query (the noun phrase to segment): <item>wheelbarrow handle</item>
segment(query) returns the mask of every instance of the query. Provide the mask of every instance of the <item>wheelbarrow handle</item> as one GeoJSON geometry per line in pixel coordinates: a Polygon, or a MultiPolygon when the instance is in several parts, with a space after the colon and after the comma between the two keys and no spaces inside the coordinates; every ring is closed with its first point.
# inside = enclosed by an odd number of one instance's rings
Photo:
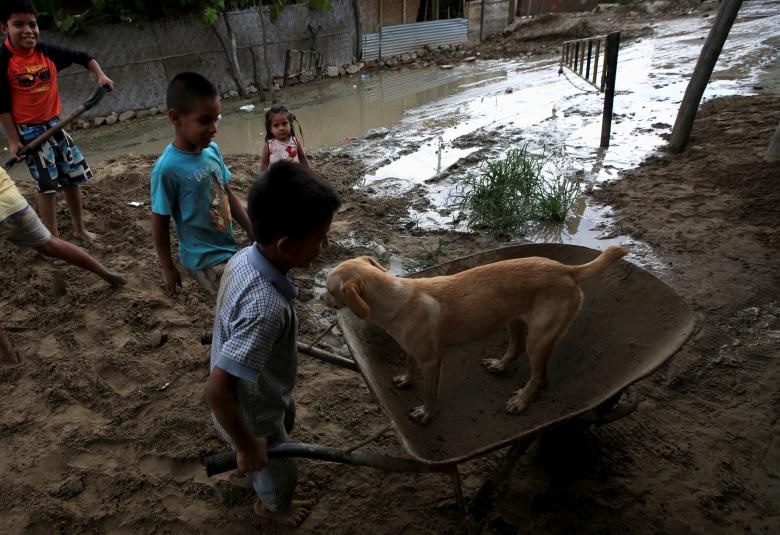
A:
{"type": "Polygon", "coordinates": [[[26,156],[55,134],[60,131],[71,122],[87,110],[98,104],[106,94],[111,91],[110,86],[105,85],[103,86],[98,86],[88,98],[55,126],[49,129],[19,150],[17,154],[10,157],[2,166],[8,170],[16,164],[19,157],[26,156]]]}
{"type": "MultiPolygon", "coordinates": [[[[357,451],[348,451],[312,444],[288,442],[268,446],[268,458],[298,457],[329,462],[370,467],[393,472],[442,472],[452,468],[447,465],[437,465],[413,459],[394,457],[357,451]]],[[[237,468],[235,451],[231,450],[205,457],[202,462],[208,476],[220,474],[237,468]]]]}
{"type": "MultiPolygon", "coordinates": [[[[357,372],[361,371],[354,360],[337,355],[331,352],[325,351],[299,341],[296,346],[298,351],[318,360],[343,368],[357,372]]],[[[202,345],[208,345],[212,343],[213,333],[211,330],[202,330],[200,336],[200,341],[202,345]]]]}

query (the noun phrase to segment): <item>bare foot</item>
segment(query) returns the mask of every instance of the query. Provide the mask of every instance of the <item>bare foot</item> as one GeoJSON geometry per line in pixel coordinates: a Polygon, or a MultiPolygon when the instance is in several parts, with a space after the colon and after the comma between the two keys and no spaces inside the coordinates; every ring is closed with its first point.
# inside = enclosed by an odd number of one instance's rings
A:
{"type": "Polygon", "coordinates": [[[84,243],[94,244],[99,236],[83,228],[78,230],[74,230],[72,235],[73,239],[79,240],[84,243]]]}
{"type": "Polygon", "coordinates": [[[526,410],[529,401],[524,394],[524,389],[519,389],[521,390],[516,391],[512,397],[508,400],[505,406],[505,411],[511,414],[518,414],[526,410]]]}
{"type": "Polygon", "coordinates": [[[126,279],[122,274],[115,272],[108,272],[101,277],[107,282],[114,288],[117,288],[122,286],[126,283],[126,279]]]}
{"type": "Polygon", "coordinates": [[[501,360],[493,358],[486,358],[481,361],[482,365],[488,372],[492,373],[497,374],[505,372],[505,367],[501,364],[501,360]]]}
{"type": "Polygon", "coordinates": [[[311,502],[300,500],[293,500],[289,508],[285,511],[272,512],[268,510],[260,500],[257,500],[254,505],[254,512],[260,517],[268,519],[278,524],[291,527],[297,527],[303,522],[310,512],[311,502]]]}
{"type": "Polygon", "coordinates": [[[8,368],[17,366],[21,364],[21,359],[19,354],[17,350],[12,350],[9,352],[0,351],[0,367],[6,367],[8,368]]]}

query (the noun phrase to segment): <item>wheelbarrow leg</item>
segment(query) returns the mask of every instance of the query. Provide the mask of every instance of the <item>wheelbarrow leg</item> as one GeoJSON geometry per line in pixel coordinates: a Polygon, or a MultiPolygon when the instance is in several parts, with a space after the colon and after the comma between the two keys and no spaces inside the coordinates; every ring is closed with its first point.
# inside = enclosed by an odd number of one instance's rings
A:
{"type": "Polygon", "coordinates": [[[454,491],[457,503],[462,514],[466,515],[466,510],[465,503],[462,490],[460,473],[457,467],[457,465],[453,465],[451,469],[447,471],[450,477],[451,477],[454,491]]]}
{"type": "Polygon", "coordinates": [[[483,519],[490,511],[492,507],[491,502],[494,492],[509,475],[520,457],[530,446],[535,441],[536,435],[516,442],[511,446],[489,478],[485,481],[477,493],[469,509],[469,514],[474,520],[479,521],[483,519]]]}

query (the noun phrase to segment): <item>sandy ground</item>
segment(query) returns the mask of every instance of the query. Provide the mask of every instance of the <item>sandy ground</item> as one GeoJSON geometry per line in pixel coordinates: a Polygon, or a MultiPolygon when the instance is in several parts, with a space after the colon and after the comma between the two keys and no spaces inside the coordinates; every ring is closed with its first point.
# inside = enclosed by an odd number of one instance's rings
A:
{"type": "MultiPolygon", "coordinates": [[[[594,195],[616,207],[617,226],[652,245],[664,263],[655,274],[674,287],[703,318],[701,330],[669,364],[636,387],[643,403],[635,414],[605,427],[545,439],[530,449],[495,498],[481,526],[485,532],[627,532],[636,533],[773,532],[779,524],[777,479],[780,475],[778,329],[778,194],[774,185],[780,169],[762,162],[767,139],[780,117],[777,100],[753,96],[708,102],[698,119],[689,151],[679,156],[657,156],[594,195]]],[[[127,200],[148,203],[148,170],[154,157],[116,159],[99,167],[99,179],[85,189],[89,226],[100,231],[105,248],[94,253],[129,276],[126,288],[111,291],[98,278],[8,247],[2,251],[2,320],[25,360],[21,367],[0,371],[1,457],[0,523],[8,532],[245,533],[258,529],[278,531],[250,514],[251,491],[244,480],[225,476],[208,480],[197,462],[202,455],[223,449],[211,428],[202,396],[209,352],[198,344],[198,333],[212,321],[209,300],[190,280],[176,299],[162,292],[150,236],[148,208],[129,207],[127,200]],[[53,290],[53,279],[65,279],[66,292],[53,290]]],[[[447,480],[439,475],[385,474],[368,469],[301,461],[300,495],[318,502],[301,531],[414,533],[458,531],[464,529],[447,480]]],[[[388,424],[359,375],[301,357],[298,392],[299,420],[294,439],[337,446],[352,445],[388,424]]],[[[440,235],[416,235],[398,223],[407,201],[367,199],[349,187],[363,170],[350,156],[316,153],[311,161],[340,187],[346,202],[334,226],[335,240],[383,238],[387,249],[423,261],[421,242],[434,247],[440,235]]],[[[496,454],[462,465],[466,498],[471,498],[499,458],[496,454]]],[[[319,330],[329,318],[305,289],[299,307],[304,338],[319,330]]],[[[455,256],[496,245],[484,236],[450,234],[446,254],[455,256]]],[[[298,283],[306,289],[320,267],[369,250],[336,245],[308,272],[298,274],[298,283]]],[[[230,156],[238,191],[244,190],[258,161],[254,156],[230,156]]],[[[400,456],[404,450],[391,432],[369,448],[400,456]]],[[[339,339],[332,335],[324,341],[338,350],[339,339]]]]}
{"type": "MultiPolygon", "coordinates": [[[[642,401],[637,412],[608,426],[546,436],[523,456],[479,523],[464,524],[444,475],[385,474],[369,469],[302,461],[298,494],[317,503],[299,532],[376,533],[522,532],[549,533],[774,533],[780,526],[780,422],[780,363],[780,321],[777,165],[762,160],[771,133],[780,119],[780,104],[775,97],[742,97],[708,101],[697,119],[689,150],[680,155],[660,155],[593,193],[596,201],[614,206],[617,229],[650,245],[661,260],[653,272],[678,292],[702,317],[701,329],[670,363],[634,388],[642,401]]],[[[252,491],[244,479],[225,475],[208,480],[199,464],[199,457],[225,448],[213,432],[201,393],[208,371],[208,349],[198,343],[199,332],[212,323],[211,300],[190,281],[176,298],[164,294],[150,236],[148,172],[155,158],[127,156],[96,166],[98,179],[84,189],[89,228],[99,233],[103,247],[93,254],[128,275],[128,286],[114,291],[90,274],[7,246],[0,253],[0,319],[24,358],[21,366],[0,371],[0,531],[11,533],[219,533],[286,532],[252,516],[252,491]]],[[[322,309],[310,290],[323,267],[357,254],[374,253],[377,239],[388,251],[429,264],[499,245],[487,235],[424,233],[402,218],[414,198],[376,199],[351,189],[365,171],[359,160],[342,150],[313,152],[311,162],[339,187],[345,202],[332,229],[335,243],[311,269],[295,275],[302,292],[298,305],[302,338],[309,338],[329,323],[332,313],[322,309]]],[[[345,448],[377,432],[388,424],[359,375],[301,356],[297,391],[298,421],[293,439],[345,448]]],[[[470,501],[501,455],[492,455],[461,465],[466,499],[470,501]]],[[[227,157],[238,192],[245,192],[260,161],[253,155],[227,157]]],[[[405,452],[393,433],[385,434],[367,449],[401,456],[405,452]]],[[[323,342],[339,352],[340,338],[331,334],[323,342]]],[[[32,199],[28,180],[21,188],[32,199]]]]}

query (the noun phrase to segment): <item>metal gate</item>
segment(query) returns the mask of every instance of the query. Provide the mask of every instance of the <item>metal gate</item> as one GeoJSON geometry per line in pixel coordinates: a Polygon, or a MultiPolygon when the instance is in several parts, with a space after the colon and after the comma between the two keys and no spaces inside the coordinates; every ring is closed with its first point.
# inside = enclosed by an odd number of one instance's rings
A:
{"type": "Polygon", "coordinates": [[[468,19],[462,18],[449,19],[407,24],[382,27],[378,33],[362,34],[362,59],[367,60],[385,57],[389,57],[416,50],[426,45],[435,46],[462,43],[468,41],[468,19]]]}

